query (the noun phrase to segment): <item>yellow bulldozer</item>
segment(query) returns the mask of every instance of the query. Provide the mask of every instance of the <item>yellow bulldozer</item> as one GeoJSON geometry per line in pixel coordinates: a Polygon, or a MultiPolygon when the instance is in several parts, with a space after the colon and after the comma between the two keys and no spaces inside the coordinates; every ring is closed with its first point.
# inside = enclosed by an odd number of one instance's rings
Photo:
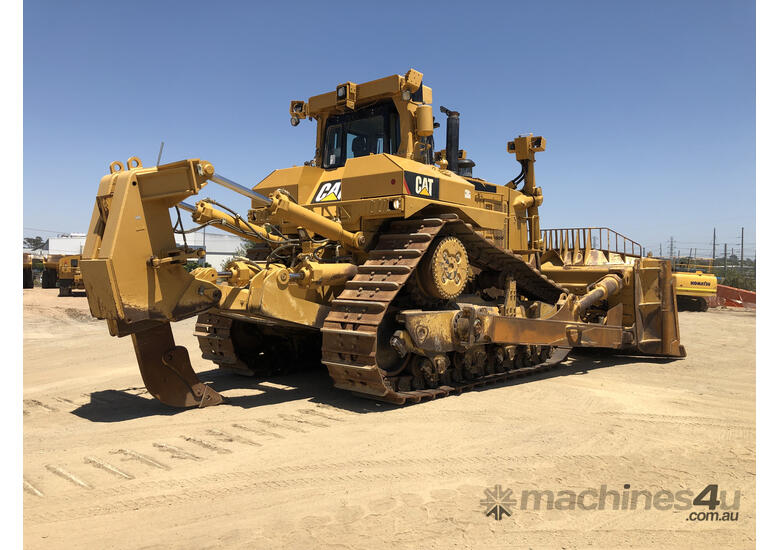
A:
{"type": "Polygon", "coordinates": [[[215,405],[224,398],[196,377],[186,349],[175,344],[169,323],[197,316],[196,333],[203,357],[232,372],[266,377],[323,362],[336,387],[364,396],[399,404],[438,397],[552,368],[573,348],[594,347],[631,355],[683,357],[670,263],[611,245],[594,249],[582,229],[543,233],[538,213],[544,197],[535,177],[535,156],[547,146],[542,136],[521,135],[508,142],[507,150],[520,164],[519,174],[502,186],[471,175],[475,164],[459,146],[459,112],[440,107],[447,121],[445,149],[435,151],[432,89],[422,84],[423,74],[413,70],[361,84],[346,82],[325,93],[290,103],[291,124],[315,120],[317,128],[314,158],[300,166],[276,170],[249,189],[221,175],[209,161],[195,158],[147,168],[134,156],[125,164],[115,161],[100,182],[81,265],[92,315],[106,320],[111,335],[131,336],[145,386],[160,401],[178,407],[215,405]],[[205,253],[186,242],[187,234],[207,226],[223,229],[255,244],[221,270],[201,267],[187,273],[183,264],[205,253]],[[207,197],[188,203],[210,180],[251,200],[246,216],[207,197]],[[181,217],[189,213],[197,226],[187,231],[181,217]],[[185,244],[177,247],[175,234],[183,235],[185,244]]]}
{"type": "Polygon", "coordinates": [[[59,288],[58,296],[71,296],[74,289],[79,290],[85,290],[84,283],[80,267],[81,255],[70,255],[54,254],[43,257],[42,288],[59,288]]]}

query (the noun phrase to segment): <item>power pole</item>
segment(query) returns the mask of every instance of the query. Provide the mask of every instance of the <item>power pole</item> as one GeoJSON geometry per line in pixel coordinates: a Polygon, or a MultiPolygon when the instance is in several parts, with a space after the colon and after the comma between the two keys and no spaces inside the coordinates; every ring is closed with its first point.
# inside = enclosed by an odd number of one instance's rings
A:
{"type": "Polygon", "coordinates": [[[716,240],[716,231],[714,227],[713,229],[713,234],[712,249],[712,253],[713,263],[715,258],[716,240]]]}
{"type": "Polygon", "coordinates": [[[674,237],[670,237],[669,246],[669,254],[670,258],[673,258],[674,256],[674,237]]]}
{"type": "Polygon", "coordinates": [[[727,272],[727,245],[728,244],[724,243],[724,278],[727,272]]]}
{"type": "Polygon", "coordinates": [[[663,257],[662,247],[662,243],[660,244],[659,245],[659,258],[662,257],[663,257]]]}
{"type": "Polygon", "coordinates": [[[741,273],[743,269],[744,255],[744,228],[743,226],[741,232],[740,259],[740,271],[741,273]]]}

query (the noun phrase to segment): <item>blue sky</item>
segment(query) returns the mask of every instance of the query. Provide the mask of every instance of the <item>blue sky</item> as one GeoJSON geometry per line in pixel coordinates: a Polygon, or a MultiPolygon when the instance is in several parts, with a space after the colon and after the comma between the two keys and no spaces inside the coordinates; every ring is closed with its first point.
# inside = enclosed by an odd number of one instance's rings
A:
{"type": "MultiPolygon", "coordinates": [[[[504,150],[507,140],[530,131],[547,137],[547,151],[537,156],[537,183],[543,188],[542,227],[601,225],[612,227],[655,250],[672,235],[682,248],[711,252],[712,228],[717,227],[719,255],[725,241],[737,251],[740,227],[745,226],[746,256],[755,254],[755,7],[748,2],[726,1],[462,3],[412,3],[407,10],[391,4],[221,2],[46,2],[27,0],[24,5],[24,235],[52,236],[42,231],[86,232],[98,183],[112,161],[138,155],[147,165],[155,162],[161,139],[165,141],[163,162],[198,156],[212,161],[220,173],[250,187],[274,169],[302,163],[313,156],[313,123],[291,128],[287,111],[290,99],[305,99],[347,80],[361,82],[414,68],[424,73],[424,82],[433,88],[435,112],[440,104],[461,112],[461,145],[477,163],[474,174],[501,185],[516,175],[520,165],[504,150]]],[[[211,184],[202,193],[244,210],[244,199],[211,184]]],[[[438,149],[444,147],[444,124],[436,135],[438,149]]]]}

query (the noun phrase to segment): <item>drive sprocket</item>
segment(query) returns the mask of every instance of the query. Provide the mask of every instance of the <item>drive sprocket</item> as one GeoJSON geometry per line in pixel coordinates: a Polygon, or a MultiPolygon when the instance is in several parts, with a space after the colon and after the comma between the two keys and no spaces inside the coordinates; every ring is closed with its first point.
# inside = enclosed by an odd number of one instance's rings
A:
{"type": "Polygon", "coordinates": [[[457,237],[451,236],[437,238],[420,263],[418,270],[418,279],[423,290],[429,295],[437,299],[450,300],[460,295],[464,289],[468,279],[469,259],[465,246],[457,237]]]}

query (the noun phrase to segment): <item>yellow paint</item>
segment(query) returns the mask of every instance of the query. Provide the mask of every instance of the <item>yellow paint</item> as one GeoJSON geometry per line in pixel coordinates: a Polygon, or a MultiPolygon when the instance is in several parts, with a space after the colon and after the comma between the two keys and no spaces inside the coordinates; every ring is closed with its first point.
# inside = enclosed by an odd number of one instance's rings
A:
{"type": "Polygon", "coordinates": [[[678,295],[689,296],[713,296],[717,294],[717,278],[712,274],[707,274],[697,271],[696,273],[678,272],[674,274],[675,284],[676,291],[678,295]]]}

